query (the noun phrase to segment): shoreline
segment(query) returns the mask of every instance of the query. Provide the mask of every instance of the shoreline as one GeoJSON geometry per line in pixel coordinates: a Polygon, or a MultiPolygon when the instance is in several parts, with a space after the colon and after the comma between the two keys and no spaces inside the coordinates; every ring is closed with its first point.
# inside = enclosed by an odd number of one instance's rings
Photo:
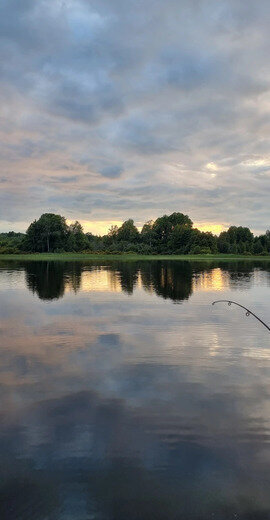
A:
{"type": "Polygon", "coordinates": [[[62,261],[99,260],[117,260],[122,261],[157,260],[192,261],[209,260],[207,261],[216,260],[226,261],[235,260],[251,260],[266,261],[270,262],[270,255],[233,255],[226,254],[210,255],[177,255],[173,254],[171,255],[167,254],[149,255],[127,254],[126,253],[120,254],[85,253],[33,253],[27,254],[0,254],[0,260],[9,260],[42,261],[62,261]]]}

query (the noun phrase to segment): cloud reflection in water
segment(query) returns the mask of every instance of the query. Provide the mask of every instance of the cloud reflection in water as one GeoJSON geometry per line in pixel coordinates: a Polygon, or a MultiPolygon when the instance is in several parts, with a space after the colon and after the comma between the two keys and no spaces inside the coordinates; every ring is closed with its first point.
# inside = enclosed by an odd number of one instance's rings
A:
{"type": "Polygon", "coordinates": [[[1,265],[1,272],[0,353],[1,412],[0,451],[1,463],[0,518],[41,519],[162,519],[208,520],[212,516],[220,519],[237,518],[244,520],[269,518],[269,445],[270,433],[268,336],[252,321],[232,312],[213,311],[209,304],[217,291],[228,297],[233,293],[250,300],[263,312],[267,311],[269,284],[269,267],[249,262],[234,264],[213,264],[161,262],[96,265],[70,263],[42,265],[34,263],[1,265]],[[24,284],[13,284],[12,279],[20,280],[23,272],[24,284]]]}

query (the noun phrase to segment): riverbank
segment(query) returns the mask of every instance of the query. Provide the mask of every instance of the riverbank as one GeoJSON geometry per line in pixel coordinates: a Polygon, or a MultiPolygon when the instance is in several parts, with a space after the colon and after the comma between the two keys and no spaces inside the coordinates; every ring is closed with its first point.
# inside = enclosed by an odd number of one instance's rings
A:
{"type": "Polygon", "coordinates": [[[122,253],[124,254],[80,253],[33,253],[31,254],[0,254],[0,260],[14,260],[37,261],[74,261],[87,260],[91,261],[104,260],[108,261],[111,260],[127,261],[156,260],[169,260],[180,261],[187,260],[185,261],[218,260],[224,261],[233,260],[260,260],[270,262],[270,255],[266,256],[252,255],[234,255],[224,254],[210,255],[212,254],[204,255],[146,255],[130,254],[122,253]]]}

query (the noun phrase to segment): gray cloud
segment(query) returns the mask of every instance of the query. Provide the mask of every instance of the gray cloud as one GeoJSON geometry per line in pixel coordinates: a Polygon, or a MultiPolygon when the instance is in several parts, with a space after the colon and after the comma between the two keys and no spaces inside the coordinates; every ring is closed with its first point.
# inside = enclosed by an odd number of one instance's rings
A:
{"type": "Polygon", "coordinates": [[[122,173],[123,172],[123,168],[121,166],[117,165],[112,165],[110,166],[104,167],[101,171],[101,175],[104,177],[111,178],[115,178],[119,177],[122,173]]]}
{"type": "Polygon", "coordinates": [[[267,0],[258,3],[236,0],[170,1],[126,2],[122,0],[64,1],[4,0],[0,7],[0,64],[1,138],[0,155],[2,203],[0,209],[0,221],[27,221],[47,210],[60,211],[68,217],[77,212],[76,217],[119,220],[130,217],[143,221],[173,210],[185,211],[194,220],[241,224],[263,232],[269,225],[268,199],[270,162],[269,147],[269,76],[268,71],[270,6],[267,0]],[[75,176],[67,177],[67,170],[77,171],[75,176]],[[216,171],[207,168],[208,163],[215,163],[216,171]]]}

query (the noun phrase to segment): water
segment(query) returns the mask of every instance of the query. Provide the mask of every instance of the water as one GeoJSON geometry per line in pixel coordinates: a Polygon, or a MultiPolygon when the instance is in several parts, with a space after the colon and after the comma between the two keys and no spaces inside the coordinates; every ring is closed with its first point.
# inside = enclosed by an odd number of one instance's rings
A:
{"type": "Polygon", "coordinates": [[[241,309],[222,304],[212,307],[211,302],[216,299],[233,299],[249,307],[269,324],[270,263],[249,261],[228,263],[152,262],[63,263],[0,261],[0,516],[1,520],[231,520],[266,520],[270,518],[270,399],[270,334],[253,317],[247,317],[241,309]]]}

